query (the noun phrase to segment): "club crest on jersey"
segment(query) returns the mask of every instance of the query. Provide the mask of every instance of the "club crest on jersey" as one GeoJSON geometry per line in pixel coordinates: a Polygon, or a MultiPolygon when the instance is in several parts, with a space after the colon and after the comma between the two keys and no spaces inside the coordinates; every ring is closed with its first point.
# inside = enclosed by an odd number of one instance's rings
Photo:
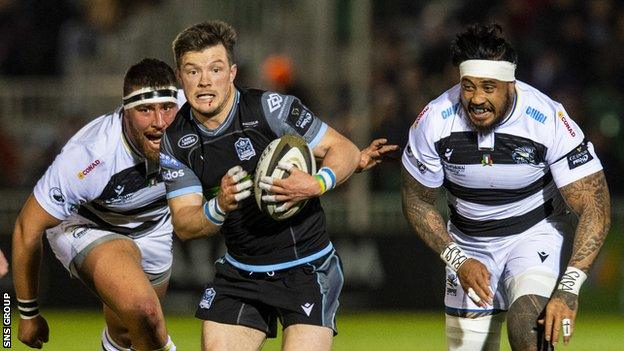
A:
{"type": "Polygon", "coordinates": [[[512,158],[516,164],[537,164],[536,157],[535,155],[536,151],[534,147],[528,146],[523,146],[515,148],[512,154],[512,158]]]}
{"type": "Polygon", "coordinates": [[[201,300],[199,304],[199,307],[203,309],[209,309],[211,306],[213,301],[216,294],[215,290],[212,288],[207,288],[204,292],[202,296],[201,300]]]}
{"type": "Polygon", "coordinates": [[[56,204],[59,205],[64,205],[65,203],[65,198],[61,191],[61,189],[57,187],[52,187],[49,192],[50,199],[56,204]]]}
{"type": "Polygon", "coordinates": [[[491,155],[489,154],[484,154],[482,158],[482,162],[481,162],[483,166],[492,166],[493,164],[493,160],[491,155]]]}
{"type": "Polygon", "coordinates": [[[256,155],[255,149],[254,149],[250,139],[248,138],[244,138],[240,137],[235,143],[235,148],[238,156],[241,161],[251,159],[252,157],[256,155]]]}

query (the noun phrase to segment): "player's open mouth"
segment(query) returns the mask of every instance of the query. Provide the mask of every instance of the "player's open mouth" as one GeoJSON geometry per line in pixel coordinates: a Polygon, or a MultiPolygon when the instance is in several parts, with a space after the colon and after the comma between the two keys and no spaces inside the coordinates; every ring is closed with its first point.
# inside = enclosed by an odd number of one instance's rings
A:
{"type": "Polygon", "coordinates": [[[161,134],[156,135],[144,134],[146,138],[150,143],[151,144],[155,144],[153,145],[159,146],[161,140],[163,135],[161,134]]]}
{"type": "Polygon", "coordinates": [[[471,115],[476,119],[481,120],[488,119],[493,112],[492,109],[482,106],[470,106],[469,110],[471,115]]]}
{"type": "Polygon", "coordinates": [[[197,94],[196,96],[198,100],[207,101],[212,101],[216,96],[215,94],[209,93],[200,93],[202,94],[197,94]]]}

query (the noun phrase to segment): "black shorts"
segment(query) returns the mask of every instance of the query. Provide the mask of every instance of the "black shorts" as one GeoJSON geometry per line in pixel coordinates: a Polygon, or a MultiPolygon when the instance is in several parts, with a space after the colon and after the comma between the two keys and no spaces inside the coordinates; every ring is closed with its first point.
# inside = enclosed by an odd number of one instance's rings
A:
{"type": "Polygon", "coordinates": [[[280,271],[265,273],[253,273],[236,268],[223,259],[216,261],[216,274],[213,282],[206,287],[195,315],[199,319],[212,321],[220,323],[246,326],[265,332],[270,339],[277,335],[277,319],[279,318],[283,328],[296,324],[306,324],[322,326],[330,328],[337,334],[335,317],[344,280],[341,261],[337,253],[333,251],[325,256],[309,263],[280,271]]]}

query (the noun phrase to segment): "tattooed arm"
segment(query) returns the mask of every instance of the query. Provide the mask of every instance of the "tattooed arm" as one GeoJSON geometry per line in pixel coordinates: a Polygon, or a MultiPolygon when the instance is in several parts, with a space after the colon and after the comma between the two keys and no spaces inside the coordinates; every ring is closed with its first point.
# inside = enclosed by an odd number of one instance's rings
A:
{"type": "MultiPolygon", "coordinates": [[[[579,217],[574,239],[572,255],[566,273],[577,268],[587,275],[596,258],[609,230],[610,224],[610,198],[607,184],[603,171],[600,171],[560,188],[561,193],[571,211],[579,217]]],[[[555,345],[559,337],[559,327],[564,319],[570,319],[570,331],[563,338],[565,345],[570,341],[578,306],[578,289],[583,280],[576,281],[574,276],[569,277],[563,276],[562,281],[554,292],[546,308],[545,321],[546,340],[555,345]],[[569,286],[579,283],[575,290],[569,286]]]]}
{"type": "Polygon", "coordinates": [[[433,251],[440,254],[446,245],[453,241],[446,229],[444,220],[434,205],[438,194],[438,188],[429,188],[424,186],[414,179],[404,167],[402,167],[402,185],[401,189],[403,213],[413,229],[418,235],[433,251]]]}
{"type": "MultiPolygon", "coordinates": [[[[438,188],[430,188],[423,185],[413,178],[406,169],[402,166],[402,184],[401,189],[403,213],[413,229],[422,240],[435,252],[439,254],[449,246],[453,241],[446,229],[445,223],[441,215],[434,205],[438,192],[438,188]]],[[[468,292],[470,288],[479,297],[469,295],[477,305],[484,307],[492,302],[493,297],[489,284],[489,273],[486,267],[478,260],[468,257],[457,269],[457,274],[463,289],[468,292]]]]}
{"type": "Polygon", "coordinates": [[[610,197],[608,188],[603,171],[600,171],[565,186],[560,189],[561,194],[570,208],[579,218],[579,222],[576,230],[572,255],[568,265],[573,266],[588,274],[591,267],[596,258],[609,230],[610,224],[610,197]]]}

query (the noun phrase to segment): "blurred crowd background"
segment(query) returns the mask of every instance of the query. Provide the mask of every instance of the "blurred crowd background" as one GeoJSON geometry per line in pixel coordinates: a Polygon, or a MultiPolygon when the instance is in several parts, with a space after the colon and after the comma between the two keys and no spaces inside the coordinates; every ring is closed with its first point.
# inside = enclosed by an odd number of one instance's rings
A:
{"type": "MultiPolygon", "coordinates": [[[[405,146],[409,126],[426,104],[459,81],[450,59],[450,41],[468,24],[497,22],[520,55],[516,78],[531,84],[562,103],[595,146],[604,166],[614,201],[614,217],[621,218],[623,183],[619,179],[624,163],[624,58],[624,1],[618,0],[452,0],[430,1],[370,0],[43,0],[0,0],[0,198],[0,237],[9,235],[20,204],[68,138],[88,121],[120,104],[124,69],[144,57],[155,57],[173,63],[170,44],[177,33],[193,23],[220,18],[234,25],[240,36],[235,58],[239,68],[238,84],[293,93],[334,128],[353,138],[361,148],[373,137],[387,137],[391,143],[405,146]]],[[[329,222],[335,230],[371,235],[410,234],[400,212],[399,188],[400,153],[369,174],[357,177],[327,201],[329,222]]],[[[602,253],[595,281],[610,286],[624,308],[619,243],[613,243],[602,253]]]]}

